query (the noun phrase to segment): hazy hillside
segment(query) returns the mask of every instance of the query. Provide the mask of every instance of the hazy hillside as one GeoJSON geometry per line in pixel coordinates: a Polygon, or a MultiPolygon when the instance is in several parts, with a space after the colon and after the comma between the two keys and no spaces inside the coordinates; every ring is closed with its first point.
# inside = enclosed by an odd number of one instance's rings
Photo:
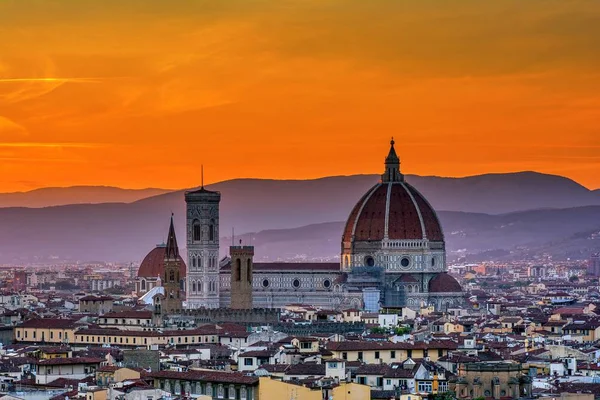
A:
{"type": "MultiPolygon", "coordinates": [[[[104,205],[80,205],[41,209],[0,209],[0,219],[5,222],[0,227],[0,262],[16,261],[23,255],[36,256],[45,261],[50,255],[77,260],[139,260],[156,244],[163,241],[168,227],[168,213],[161,213],[159,219],[149,218],[145,212],[125,204],[108,204],[104,205]]],[[[466,254],[472,260],[491,255],[495,257],[520,256],[550,253],[559,258],[573,257],[575,253],[586,256],[593,248],[600,249],[600,241],[587,238],[594,232],[600,231],[600,205],[579,208],[529,211],[500,215],[492,215],[443,211],[439,213],[445,233],[450,260],[466,254]],[[558,247],[551,243],[562,243],[558,247]]],[[[339,253],[341,233],[344,221],[309,225],[292,229],[265,230],[260,232],[236,236],[236,241],[242,239],[244,243],[256,245],[257,260],[268,260],[301,256],[313,259],[334,257],[339,253]]],[[[182,221],[176,221],[180,245],[184,247],[184,231],[182,221]]],[[[232,243],[231,236],[222,233],[222,253],[232,243]]]]}
{"type": "MultiPolygon", "coordinates": [[[[481,251],[528,243],[541,237],[551,240],[566,238],[571,234],[597,228],[598,219],[593,207],[569,212],[570,218],[561,217],[564,211],[547,208],[568,208],[600,203],[597,194],[565,178],[533,173],[519,173],[462,178],[407,177],[422,192],[436,209],[457,211],[440,213],[451,249],[481,251]],[[518,213],[496,216],[485,214],[498,214],[529,209],[539,209],[522,215],[518,213]],[[553,223],[555,216],[561,223],[553,223]]],[[[44,208],[0,208],[0,263],[22,258],[58,256],[76,259],[136,260],[144,256],[155,244],[164,240],[171,211],[175,212],[176,226],[182,247],[185,242],[184,235],[185,213],[184,190],[154,196],[131,203],[93,204],[70,205],[44,208]]],[[[301,181],[287,181],[244,179],[222,182],[208,187],[222,192],[220,236],[230,236],[233,226],[237,234],[275,229],[287,229],[334,221],[344,221],[357,200],[378,178],[372,174],[301,181]]],[[[274,241],[265,242],[267,256],[287,255],[291,252],[305,252],[308,245],[338,251],[340,235],[332,225],[316,240],[315,234],[300,230],[289,251],[274,241]]],[[[331,251],[315,250],[315,254],[329,255],[331,251]]]]}
{"type": "Polygon", "coordinates": [[[119,202],[128,203],[152,196],[168,192],[170,190],[152,188],[135,190],[104,186],[72,186],[74,187],[56,188],[45,188],[24,192],[4,193],[0,193],[0,207],[30,207],[34,208],[73,204],[93,204],[119,202]]]}
{"type": "MultiPolygon", "coordinates": [[[[591,252],[600,250],[600,239],[591,239],[592,233],[600,231],[600,205],[580,208],[530,211],[500,215],[492,215],[441,211],[439,215],[446,234],[447,249],[451,260],[466,255],[469,260],[483,259],[494,251],[505,259],[517,259],[521,257],[532,257],[544,253],[551,254],[559,259],[574,258],[587,258],[591,252]]],[[[238,236],[236,240],[241,239],[247,244],[253,244],[256,248],[256,254],[267,259],[279,256],[287,257],[304,256],[311,258],[328,258],[336,256],[340,250],[340,240],[344,222],[334,222],[306,226],[294,229],[270,230],[238,236]]],[[[230,236],[225,241],[230,242],[230,236]]]]}

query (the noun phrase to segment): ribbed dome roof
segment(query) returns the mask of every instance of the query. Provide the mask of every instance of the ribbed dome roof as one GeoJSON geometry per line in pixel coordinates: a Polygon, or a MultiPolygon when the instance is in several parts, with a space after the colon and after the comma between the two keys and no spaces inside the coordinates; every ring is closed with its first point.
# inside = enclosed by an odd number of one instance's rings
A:
{"type": "Polygon", "coordinates": [[[449,274],[444,272],[445,273],[440,273],[430,280],[429,285],[429,293],[453,293],[462,292],[462,288],[460,284],[449,274]]]}
{"type": "Polygon", "coordinates": [[[422,195],[413,187],[405,182],[388,182],[378,184],[371,188],[355,206],[347,221],[343,236],[343,242],[358,241],[377,241],[386,238],[390,240],[421,239],[427,239],[431,241],[444,241],[442,229],[435,212],[422,195]]]}
{"type": "Polygon", "coordinates": [[[400,161],[394,149],[394,142],[392,138],[389,154],[385,160],[385,171],[382,177],[381,182],[372,187],[357,203],[350,214],[344,230],[342,241],[348,243],[355,241],[407,240],[419,240],[440,241],[444,240],[442,229],[436,213],[428,202],[416,189],[406,182],[400,170],[400,161]]]}
{"type": "MultiPolygon", "coordinates": [[[[167,247],[164,245],[159,245],[148,253],[140,265],[137,276],[140,277],[155,277],[159,276],[164,280],[164,261],[167,247]]],[[[186,265],[181,256],[177,256],[180,264],[180,277],[183,278],[186,276],[186,265]]]]}

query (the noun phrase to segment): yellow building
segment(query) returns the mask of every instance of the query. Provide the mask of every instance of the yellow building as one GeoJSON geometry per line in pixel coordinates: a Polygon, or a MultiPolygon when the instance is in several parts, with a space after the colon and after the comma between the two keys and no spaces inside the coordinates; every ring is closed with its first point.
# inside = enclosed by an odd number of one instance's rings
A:
{"type": "Polygon", "coordinates": [[[75,321],[70,319],[31,319],[22,323],[14,328],[14,338],[16,342],[45,343],[54,343],[58,344],[71,342],[74,338],[74,334],[76,327],[75,321]]]}
{"type": "Polygon", "coordinates": [[[306,400],[321,400],[325,398],[332,400],[362,400],[370,398],[370,387],[366,385],[362,385],[354,383],[347,383],[343,382],[332,389],[319,388],[311,389],[300,385],[284,382],[266,377],[259,378],[258,394],[257,399],[283,399],[306,400]]]}
{"type": "Polygon", "coordinates": [[[354,341],[328,342],[325,347],[333,353],[333,358],[337,358],[349,361],[360,361],[369,364],[392,363],[402,361],[408,358],[428,358],[432,361],[436,361],[441,357],[447,355],[449,350],[456,350],[457,344],[451,341],[433,340],[435,341],[410,343],[402,342],[397,343],[369,341],[358,342],[354,341]]]}
{"type": "Polygon", "coordinates": [[[96,372],[96,381],[98,385],[107,386],[112,383],[118,382],[122,382],[128,380],[135,380],[140,379],[140,372],[129,368],[120,367],[112,366],[104,366],[99,368],[96,372]]]}

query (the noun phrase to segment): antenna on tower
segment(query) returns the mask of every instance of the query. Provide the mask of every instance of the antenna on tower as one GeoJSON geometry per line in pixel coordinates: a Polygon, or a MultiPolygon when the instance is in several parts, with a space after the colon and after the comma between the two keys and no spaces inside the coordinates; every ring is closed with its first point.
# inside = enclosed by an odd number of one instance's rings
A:
{"type": "Polygon", "coordinates": [[[236,245],[235,244],[235,234],[234,229],[235,229],[232,225],[232,246],[236,245]]]}
{"type": "Polygon", "coordinates": [[[204,188],[204,175],[203,164],[201,164],[201,188],[204,188]]]}

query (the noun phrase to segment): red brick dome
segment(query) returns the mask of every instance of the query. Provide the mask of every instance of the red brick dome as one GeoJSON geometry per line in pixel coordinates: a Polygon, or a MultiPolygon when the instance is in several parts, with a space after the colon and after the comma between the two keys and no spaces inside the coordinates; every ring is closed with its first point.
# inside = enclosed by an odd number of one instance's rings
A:
{"type": "Polygon", "coordinates": [[[390,240],[415,240],[426,239],[430,241],[444,241],[442,229],[435,211],[422,195],[413,187],[402,179],[398,181],[383,182],[376,185],[367,192],[354,207],[347,221],[343,235],[343,242],[348,243],[355,241],[380,241],[386,238],[390,240]]]}
{"type": "Polygon", "coordinates": [[[462,292],[462,288],[458,281],[446,272],[440,273],[430,280],[429,285],[429,293],[453,293],[462,292]]]}
{"type": "MultiPolygon", "coordinates": [[[[167,246],[165,245],[158,245],[153,250],[148,253],[140,265],[137,276],[140,277],[151,277],[155,278],[159,276],[164,280],[164,262],[167,246]]],[[[180,277],[183,278],[186,276],[186,265],[181,256],[177,256],[180,264],[180,277]]]]}

